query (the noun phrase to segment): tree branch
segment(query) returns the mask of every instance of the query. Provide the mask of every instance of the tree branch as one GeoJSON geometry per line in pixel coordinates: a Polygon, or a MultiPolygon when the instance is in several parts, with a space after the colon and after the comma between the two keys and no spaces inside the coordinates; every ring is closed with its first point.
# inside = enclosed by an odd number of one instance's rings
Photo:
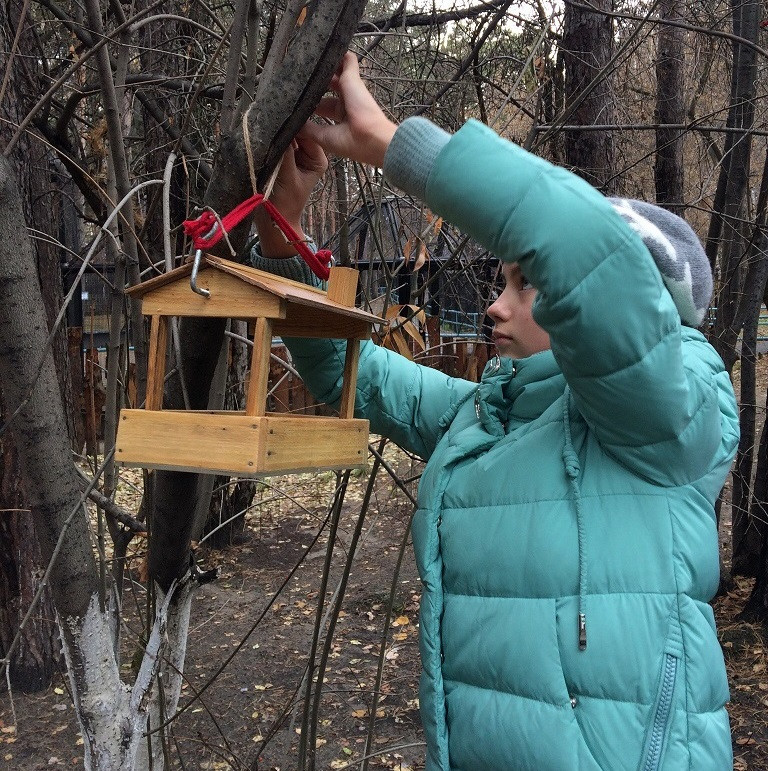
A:
{"type": "Polygon", "coordinates": [[[505,0],[491,0],[491,1],[459,10],[404,13],[404,2],[398,11],[387,17],[382,17],[372,20],[363,20],[358,27],[358,33],[362,34],[379,32],[383,29],[390,29],[396,27],[425,27],[445,24],[449,22],[474,18],[498,9],[505,5],[505,0]]]}
{"type": "Polygon", "coordinates": [[[684,22],[658,18],[605,10],[574,0],[565,0],[565,3],[579,9],[615,18],[637,21],[653,25],[678,27],[689,31],[720,38],[733,42],[755,51],[764,57],[768,59],[768,51],[748,39],[733,34],[710,28],[693,25],[684,22]]]}
{"type": "Polygon", "coordinates": [[[81,478],[81,486],[84,490],[88,489],[88,497],[108,514],[121,524],[127,527],[133,532],[138,533],[147,531],[146,525],[137,519],[125,509],[117,504],[94,487],[95,481],[88,478],[80,469],[76,467],[77,471],[81,478]]]}

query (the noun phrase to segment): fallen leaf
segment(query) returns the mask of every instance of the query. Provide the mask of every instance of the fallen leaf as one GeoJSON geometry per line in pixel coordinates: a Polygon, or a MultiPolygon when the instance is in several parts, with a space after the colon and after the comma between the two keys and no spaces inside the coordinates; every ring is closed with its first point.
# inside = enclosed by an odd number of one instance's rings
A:
{"type": "Polygon", "coordinates": [[[418,255],[413,267],[413,271],[416,272],[422,268],[426,261],[427,255],[427,251],[426,244],[421,240],[419,240],[419,248],[418,255]]]}

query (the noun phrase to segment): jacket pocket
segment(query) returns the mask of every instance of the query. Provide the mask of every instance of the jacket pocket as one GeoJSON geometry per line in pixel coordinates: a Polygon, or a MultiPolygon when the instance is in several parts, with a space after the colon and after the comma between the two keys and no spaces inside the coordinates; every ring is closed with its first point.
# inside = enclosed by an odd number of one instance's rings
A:
{"type": "Polygon", "coordinates": [[[679,661],[678,657],[666,651],[663,655],[661,673],[658,690],[652,713],[652,720],[649,726],[641,762],[638,767],[639,771],[657,771],[661,768],[673,710],[673,700],[677,678],[679,661]]]}

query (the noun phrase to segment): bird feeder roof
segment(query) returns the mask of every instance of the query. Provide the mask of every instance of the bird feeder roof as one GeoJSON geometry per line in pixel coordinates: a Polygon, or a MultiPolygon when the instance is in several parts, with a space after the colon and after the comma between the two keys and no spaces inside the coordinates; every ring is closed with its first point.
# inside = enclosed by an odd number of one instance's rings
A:
{"type": "Polygon", "coordinates": [[[192,291],[188,279],[192,271],[191,262],[126,290],[127,294],[142,301],[142,312],[146,315],[191,316],[253,319],[263,317],[274,319],[274,333],[280,335],[312,337],[368,338],[372,325],[382,323],[379,317],[329,298],[325,291],[244,265],[210,255],[203,255],[197,280],[198,286],[210,290],[210,297],[205,297],[192,291]]]}

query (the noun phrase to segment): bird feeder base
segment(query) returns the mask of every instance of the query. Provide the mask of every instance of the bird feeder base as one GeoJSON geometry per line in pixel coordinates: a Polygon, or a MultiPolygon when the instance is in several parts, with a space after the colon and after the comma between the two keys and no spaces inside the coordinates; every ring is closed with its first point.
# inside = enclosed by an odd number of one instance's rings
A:
{"type": "Polygon", "coordinates": [[[362,468],[366,467],[369,425],[367,420],[317,416],[290,416],[268,413],[264,416],[255,417],[235,412],[189,411],[125,409],[121,411],[116,446],[116,460],[123,465],[155,469],[243,476],[256,476],[333,469],[362,468]]]}

